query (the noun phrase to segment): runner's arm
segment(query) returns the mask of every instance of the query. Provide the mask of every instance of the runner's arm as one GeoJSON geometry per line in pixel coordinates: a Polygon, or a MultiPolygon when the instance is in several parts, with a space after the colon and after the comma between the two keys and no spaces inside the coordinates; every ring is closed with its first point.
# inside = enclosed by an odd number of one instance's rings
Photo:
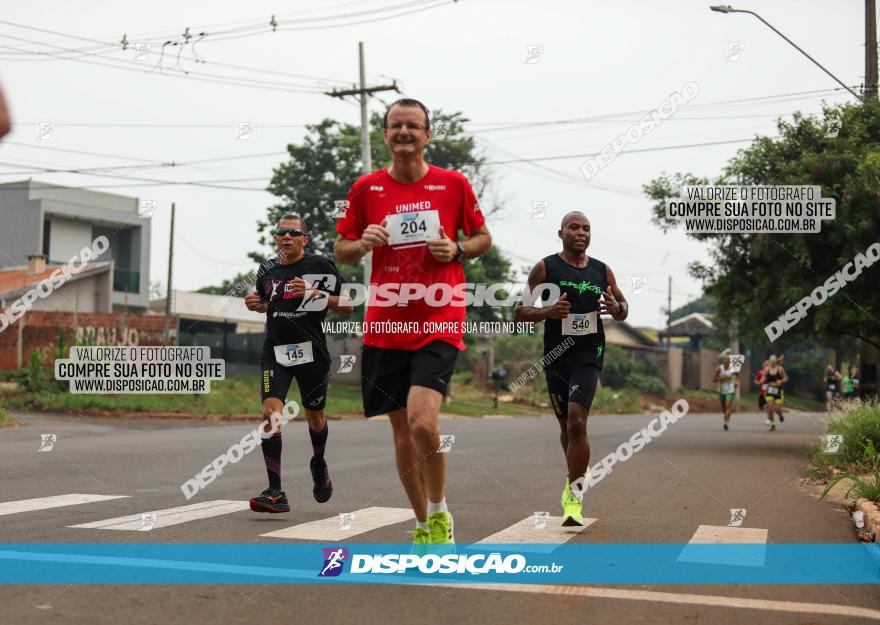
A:
{"type": "Polygon", "coordinates": [[[716,367],[713,379],[714,383],[720,381],[720,367],[716,367]]]}
{"type": "Polygon", "coordinates": [[[340,303],[340,299],[344,296],[338,295],[329,295],[328,307],[332,310],[345,314],[351,314],[353,311],[353,307],[350,302],[351,300],[346,295],[344,301],[349,303],[340,303]]]}
{"type": "Polygon", "coordinates": [[[782,377],[781,378],[778,382],[780,387],[786,383],[787,383],[788,379],[787,372],[786,374],[785,368],[780,366],[779,369],[781,373],[782,377]]]}
{"type": "MultiPolygon", "coordinates": [[[[516,304],[514,310],[514,320],[518,322],[539,322],[544,320],[547,315],[547,308],[540,308],[529,305],[525,305],[521,299],[516,304]]],[[[528,292],[533,293],[538,285],[543,283],[546,278],[546,270],[543,259],[533,266],[528,277],[528,292]]]]}
{"type": "Polygon", "coordinates": [[[0,137],[5,135],[11,130],[11,120],[5,100],[2,91],[0,91],[0,137]]]}
{"type": "Polygon", "coordinates": [[[491,235],[485,225],[474,229],[470,237],[460,241],[464,253],[460,260],[478,258],[488,251],[492,245],[492,240],[491,235]]]}
{"type": "Polygon", "coordinates": [[[604,307],[604,311],[610,313],[612,318],[618,321],[622,321],[626,319],[628,315],[629,309],[628,303],[625,298],[617,283],[616,278],[610,266],[606,264],[606,269],[608,284],[608,292],[604,293],[605,298],[604,307]],[[615,302],[619,309],[616,313],[614,307],[615,302]],[[608,297],[609,294],[614,297],[608,297]]]}
{"type": "Polygon", "coordinates": [[[261,313],[267,312],[268,308],[268,302],[264,300],[258,291],[254,291],[245,297],[245,305],[248,310],[261,313]]]}

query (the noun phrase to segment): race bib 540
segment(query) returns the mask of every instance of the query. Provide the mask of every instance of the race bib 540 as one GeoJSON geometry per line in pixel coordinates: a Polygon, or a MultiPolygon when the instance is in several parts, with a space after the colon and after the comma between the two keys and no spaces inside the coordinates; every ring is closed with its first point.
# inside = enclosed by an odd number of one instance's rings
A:
{"type": "Polygon", "coordinates": [[[598,332],[597,323],[597,311],[593,311],[588,313],[574,313],[570,314],[562,320],[562,335],[573,335],[578,336],[592,334],[598,332]]]}

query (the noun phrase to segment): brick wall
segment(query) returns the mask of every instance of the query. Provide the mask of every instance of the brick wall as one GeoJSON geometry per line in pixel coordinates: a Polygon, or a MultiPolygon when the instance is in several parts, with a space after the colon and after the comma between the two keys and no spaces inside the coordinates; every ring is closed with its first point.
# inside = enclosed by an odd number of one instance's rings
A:
{"type": "MultiPolygon", "coordinates": [[[[118,313],[80,313],[32,310],[0,334],[0,369],[18,369],[18,341],[21,336],[22,366],[27,366],[31,351],[36,348],[55,347],[61,328],[65,330],[68,344],[73,342],[73,337],[90,338],[93,345],[159,345],[163,343],[164,315],[144,315],[128,314],[124,316],[118,313]]],[[[176,319],[172,318],[169,325],[172,330],[176,327],[176,319]]]]}

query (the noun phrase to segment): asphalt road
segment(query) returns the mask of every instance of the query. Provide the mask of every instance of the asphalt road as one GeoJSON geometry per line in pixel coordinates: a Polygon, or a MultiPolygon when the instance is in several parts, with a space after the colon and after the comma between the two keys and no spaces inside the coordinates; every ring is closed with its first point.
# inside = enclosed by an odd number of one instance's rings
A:
{"type": "MultiPolygon", "coordinates": [[[[213,500],[244,501],[264,488],[265,471],[259,449],[224,470],[223,475],[187,502],[179,486],[254,427],[242,422],[216,423],[170,420],[137,420],[15,413],[23,427],[0,429],[0,512],[4,502],[80,493],[126,497],[0,515],[3,543],[278,543],[261,534],[370,507],[408,508],[395,471],[388,421],[332,421],[327,456],[336,489],[330,502],[322,505],[312,500],[308,461],[311,454],[304,422],[287,426],[283,459],[284,486],[294,510],[288,515],[261,515],[244,510],[164,527],[160,516],[153,531],[115,531],[71,526],[213,500]],[[52,451],[38,452],[42,434],[57,435],[52,451]]],[[[880,592],[875,585],[700,585],[483,588],[418,586],[225,585],[209,586],[0,586],[0,622],[168,624],[219,623],[389,623],[583,623],[855,623],[880,619],[858,609],[880,610],[880,592]]],[[[845,513],[801,490],[806,450],[822,430],[823,415],[792,413],[776,433],[768,432],[759,413],[734,415],[732,431],[722,432],[720,415],[689,414],[588,492],[584,515],[598,520],[570,540],[574,543],[687,543],[701,525],[728,526],[731,507],[748,510],[742,527],[767,529],[767,543],[852,543],[854,539],[845,513]]],[[[559,516],[559,495],[564,484],[564,465],[554,418],[444,419],[441,430],[456,437],[448,458],[448,495],[459,544],[476,542],[542,510],[559,516]]],[[[653,414],[593,417],[588,424],[594,463],[651,420],[653,414]]],[[[408,543],[412,520],[385,525],[350,538],[349,542],[408,543]]]]}

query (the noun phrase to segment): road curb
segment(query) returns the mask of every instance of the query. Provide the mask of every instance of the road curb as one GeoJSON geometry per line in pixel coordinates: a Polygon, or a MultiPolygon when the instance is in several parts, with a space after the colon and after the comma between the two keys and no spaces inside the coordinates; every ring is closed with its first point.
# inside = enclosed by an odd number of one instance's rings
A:
{"type": "Polygon", "coordinates": [[[873,502],[864,498],[860,498],[855,501],[854,505],[855,511],[863,511],[865,515],[865,530],[872,533],[875,537],[875,542],[877,541],[876,537],[880,535],[880,508],[873,502]]]}

